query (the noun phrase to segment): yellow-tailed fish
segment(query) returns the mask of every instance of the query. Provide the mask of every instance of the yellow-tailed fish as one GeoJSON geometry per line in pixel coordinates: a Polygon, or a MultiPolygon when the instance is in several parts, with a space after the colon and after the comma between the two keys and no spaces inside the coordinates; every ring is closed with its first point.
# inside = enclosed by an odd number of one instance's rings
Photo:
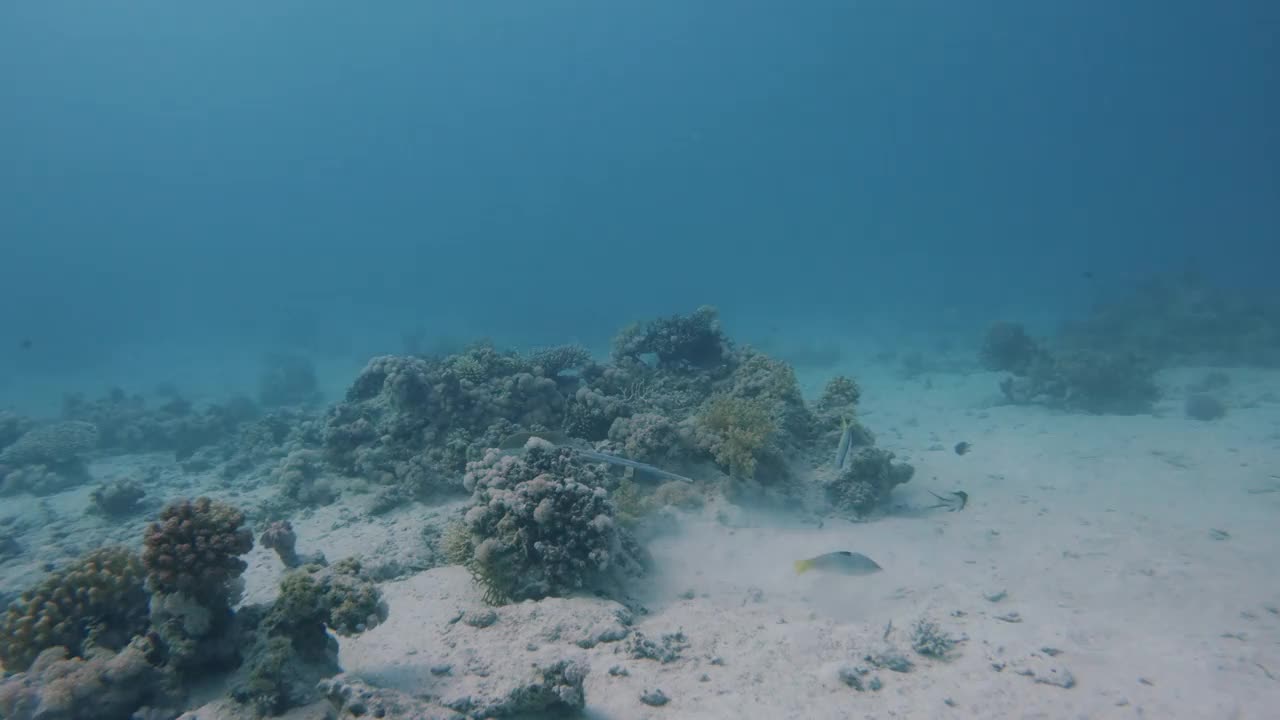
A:
{"type": "Polygon", "coordinates": [[[853,576],[873,574],[882,570],[881,566],[868,557],[859,553],[847,551],[837,551],[824,554],[808,559],[796,561],[794,565],[798,574],[813,570],[853,576]]]}

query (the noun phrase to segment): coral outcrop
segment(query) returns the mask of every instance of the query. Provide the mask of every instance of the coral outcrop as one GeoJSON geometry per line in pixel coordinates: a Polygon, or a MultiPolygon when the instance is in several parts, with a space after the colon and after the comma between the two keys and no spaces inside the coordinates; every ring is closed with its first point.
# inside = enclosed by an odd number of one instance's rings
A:
{"type": "Polygon", "coordinates": [[[850,453],[842,470],[824,485],[829,502],[836,511],[855,519],[863,519],[885,503],[894,487],[909,481],[914,476],[914,468],[906,463],[894,462],[894,453],[879,448],[865,447],[850,453]]]}
{"type": "Polygon", "coordinates": [[[0,661],[8,672],[25,671],[41,653],[55,647],[64,648],[64,653],[79,657],[91,646],[118,650],[136,633],[147,626],[147,594],[144,587],[144,569],[141,560],[129,550],[121,548],[105,548],[90,552],[61,570],[53,572],[37,585],[23,593],[0,617],[0,661]]]}
{"type": "Polygon", "coordinates": [[[533,439],[522,458],[491,451],[483,460],[470,464],[464,483],[474,491],[472,503],[463,520],[463,534],[451,554],[462,559],[483,587],[487,601],[498,603],[560,595],[606,585],[617,575],[632,576],[643,573],[647,559],[636,541],[614,521],[615,511],[596,469],[576,462],[572,451],[533,439]]]}
{"type": "Polygon", "coordinates": [[[98,431],[95,425],[86,422],[66,421],[32,427],[0,451],[0,495],[28,492],[38,495],[48,495],[88,481],[90,477],[83,459],[98,443],[98,431]]]}
{"type": "Polygon", "coordinates": [[[253,533],[244,525],[245,519],[243,512],[229,505],[204,497],[172,503],[163,509],[158,522],[148,528],[144,541],[143,563],[146,569],[149,589],[162,594],[183,593],[203,603],[224,604],[232,595],[231,583],[243,573],[248,565],[240,557],[253,548],[253,533]]]}

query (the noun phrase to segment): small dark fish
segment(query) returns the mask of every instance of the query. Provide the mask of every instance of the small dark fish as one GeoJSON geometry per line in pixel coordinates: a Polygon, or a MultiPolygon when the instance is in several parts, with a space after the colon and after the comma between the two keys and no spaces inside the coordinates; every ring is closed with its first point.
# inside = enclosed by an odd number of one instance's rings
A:
{"type": "Polygon", "coordinates": [[[853,576],[871,574],[881,571],[882,567],[868,557],[859,553],[847,551],[835,551],[804,560],[796,561],[794,565],[796,572],[800,574],[812,569],[821,571],[853,576]]]}
{"type": "Polygon", "coordinates": [[[1094,273],[1091,271],[1082,271],[1081,276],[1085,279],[1090,280],[1094,279],[1094,273]]]}
{"type": "Polygon", "coordinates": [[[958,455],[962,456],[968,453],[972,448],[972,444],[966,441],[961,441],[954,446],[954,452],[958,455]]]}
{"type": "Polygon", "coordinates": [[[929,509],[946,508],[948,512],[957,512],[962,510],[967,506],[968,494],[963,491],[954,491],[944,496],[928,491],[932,495],[941,502],[925,509],[929,509]]]}
{"type": "Polygon", "coordinates": [[[20,343],[20,348],[23,350],[30,350],[33,345],[33,341],[29,338],[23,338],[20,343]]]}

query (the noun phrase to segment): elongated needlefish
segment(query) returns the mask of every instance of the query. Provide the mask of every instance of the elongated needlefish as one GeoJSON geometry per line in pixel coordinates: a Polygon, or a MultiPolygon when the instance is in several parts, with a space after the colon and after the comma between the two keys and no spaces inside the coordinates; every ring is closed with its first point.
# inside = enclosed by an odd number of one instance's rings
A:
{"type": "Polygon", "coordinates": [[[512,451],[522,449],[529,439],[536,437],[558,447],[566,447],[578,455],[589,460],[627,467],[646,472],[668,479],[690,483],[694,481],[685,476],[670,472],[649,464],[598,451],[580,448],[571,444],[571,439],[563,433],[551,431],[538,433],[530,432],[519,432],[505,438],[499,445],[499,449],[512,451]]]}

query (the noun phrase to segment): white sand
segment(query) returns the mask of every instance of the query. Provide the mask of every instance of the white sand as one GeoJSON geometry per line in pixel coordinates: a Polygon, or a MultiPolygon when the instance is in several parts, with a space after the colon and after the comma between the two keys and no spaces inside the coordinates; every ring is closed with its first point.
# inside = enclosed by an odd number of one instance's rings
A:
{"type": "MultiPolygon", "coordinates": [[[[1204,371],[1188,370],[1162,375],[1167,397],[1155,416],[1101,417],[1061,414],[1041,408],[996,406],[995,375],[934,375],[907,381],[856,373],[866,390],[864,419],[883,445],[918,467],[913,482],[898,489],[892,515],[862,525],[829,520],[820,528],[720,504],[679,520],[679,532],[651,542],[657,571],[635,596],[649,611],[634,617],[634,628],[652,638],[683,630],[689,645],[673,663],[630,658],[624,641],[577,644],[617,629],[621,604],[579,597],[497,608],[497,623],[475,628],[457,617],[486,608],[461,568],[437,568],[382,586],[391,610],[388,622],[359,637],[340,640],[346,670],[383,686],[444,699],[499,693],[537,664],[576,658],[591,667],[585,688],[591,718],[1274,718],[1280,709],[1280,493],[1250,494],[1248,490],[1280,486],[1280,372],[1231,371],[1230,415],[1208,424],[1183,417],[1181,388],[1204,371]],[[886,569],[877,575],[852,578],[793,573],[793,560],[841,548],[866,553],[886,569]],[[924,616],[963,640],[949,661],[921,658],[910,650],[909,627],[924,616]],[[960,513],[916,510],[933,501],[925,490],[968,490],[970,506],[960,513]],[[893,646],[916,662],[909,674],[871,667],[864,657],[893,646]],[[884,686],[857,691],[839,680],[839,670],[860,668],[884,686]],[[657,688],[671,699],[663,708],[641,704],[640,693],[657,688]],[[950,450],[961,439],[974,444],[963,458],[950,450]],[[1068,672],[1075,682],[1069,689],[1036,680],[1060,681],[1068,672]]],[[[323,551],[331,561],[356,552],[378,557],[420,543],[420,528],[445,514],[416,505],[370,522],[361,511],[366,495],[295,520],[300,552],[323,551]]],[[[268,551],[253,551],[247,599],[268,600],[281,568],[268,551]]]]}
{"type": "MultiPolygon", "coordinates": [[[[1280,373],[1232,371],[1232,414],[1214,423],[1183,418],[1180,389],[1196,371],[1163,375],[1168,397],[1156,416],[1100,417],[1061,414],[1035,407],[994,407],[993,375],[941,376],[903,381],[864,378],[866,419],[884,445],[917,465],[916,478],[899,490],[894,516],[861,525],[829,520],[820,530],[730,507],[683,518],[680,533],[651,543],[658,571],[640,598],[650,613],[635,618],[635,628],[652,638],[682,629],[690,645],[672,664],[627,657],[622,641],[583,649],[574,644],[621,606],[585,597],[498,608],[499,622],[484,629],[450,621],[484,606],[463,571],[443,567],[383,586],[392,611],[388,622],[363,636],[341,640],[345,669],[382,685],[448,699],[500,685],[503,674],[562,657],[586,661],[589,716],[597,718],[932,718],[1272,718],[1280,710],[1280,494],[1249,494],[1248,490],[1280,484],[1280,404],[1268,392],[1280,386],[1280,373]],[[886,568],[878,575],[852,578],[793,574],[792,560],[836,549],[863,551],[886,568]],[[916,662],[909,674],[870,668],[884,688],[859,692],[839,681],[839,668],[869,667],[863,656],[893,646],[916,662]],[[949,662],[922,658],[910,651],[911,623],[926,615],[963,641],[949,662]],[[972,503],[961,513],[912,511],[932,501],[926,490],[967,489],[972,503]],[[656,687],[671,699],[664,707],[648,707],[637,698],[656,687]],[[1076,683],[1070,689],[1040,682],[1070,673],[1076,683]],[[974,444],[963,458],[950,450],[961,439],[974,444]],[[1212,528],[1228,532],[1228,539],[1212,539],[1212,528]],[[451,664],[448,676],[429,670],[451,664]],[[983,597],[1004,591],[998,603],[983,597]]],[[[333,559],[351,546],[351,528],[338,528],[313,541],[333,559]]]]}

